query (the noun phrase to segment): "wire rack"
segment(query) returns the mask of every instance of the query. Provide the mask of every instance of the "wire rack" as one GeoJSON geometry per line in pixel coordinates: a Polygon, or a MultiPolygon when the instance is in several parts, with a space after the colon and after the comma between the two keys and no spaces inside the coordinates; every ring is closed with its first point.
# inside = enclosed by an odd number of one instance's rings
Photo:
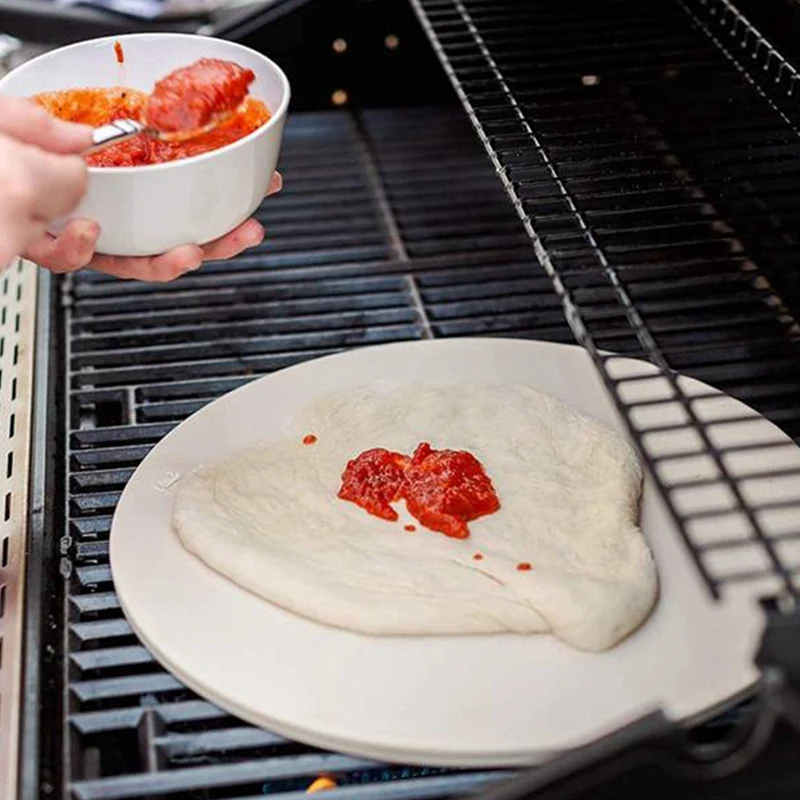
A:
{"type": "MultiPolygon", "coordinates": [[[[736,255],[747,278],[766,287],[780,256],[797,255],[797,192],[798,119],[799,74],[727,0],[666,3],[605,2],[594,7],[590,16],[584,3],[486,2],[482,0],[414,0],[413,4],[532,241],[537,259],[551,280],[576,339],[588,349],[640,449],[711,593],[716,597],[731,583],[756,582],[758,591],[793,603],[800,598],[800,468],[794,443],[769,434],[751,436],[753,417],[747,411],[723,418],[715,416],[715,394],[683,380],[676,372],[681,361],[666,353],[664,333],[630,285],[631,268],[684,254],[687,268],[710,254],[697,233],[710,230],[717,254],[736,255]],[[632,352],[656,367],[637,369],[599,348],[596,320],[583,309],[577,277],[590,272],[603,276],[636,341],[632,352]],[[753,213],[763,200],[785,206],[774,222],[773,239],[763,234],[749,247],[746,227],[729,222],[753,213]],[[749,178],[773,160],[774,186],[754,191],[749,178]],[[742,455],[758,455],[757,464],[742,455]]],[[[781,309],[786,344],[779,358],[797,359],[798,328],[790,309],[781,309]]],[[[758,337],[740,340],[742,347],[758,347],[758,337]]]]}

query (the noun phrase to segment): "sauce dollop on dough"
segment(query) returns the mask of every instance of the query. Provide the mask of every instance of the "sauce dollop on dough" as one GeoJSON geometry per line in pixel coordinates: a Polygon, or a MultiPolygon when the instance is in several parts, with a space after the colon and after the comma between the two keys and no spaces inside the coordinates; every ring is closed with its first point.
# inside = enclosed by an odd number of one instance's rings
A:
{"type": "Polygon", "coordinates": [[[470,452],[451,450],[435,450],[426,442],[422,442],[411,457],[379,448],[367,450],[348,463],[342,476],[342,483],[337,497],[356,504],[371,514],[395,522],[399,516],[391,504],[405,499],[409,513],[427,528],[453,538],[464,539],[469,536],[468,522],[497,511],[501,505],[491,481],[481,463],[470,452]]]}

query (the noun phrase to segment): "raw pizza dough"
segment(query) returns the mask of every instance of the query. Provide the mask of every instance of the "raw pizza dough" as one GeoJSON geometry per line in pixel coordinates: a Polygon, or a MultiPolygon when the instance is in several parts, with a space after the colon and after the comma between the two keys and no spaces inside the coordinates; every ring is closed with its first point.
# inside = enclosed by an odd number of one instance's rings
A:
{"type": "Polygon", "coordinates": [[[637,525],[643,473],[630,445],[604,426],[526,385],[460,384],[397,389],[364,389],[326,397],[298,411],[295,428],[281,441],[267,442],[184,477],[178,489],[172,522],[183,545],[219,573],[269,601],[313,620],[362,633],[381,635],[479,634],[496,632],[551,633],[575,648],[595,651],[610,648],[643,623],[657,596],[657,575],[650,551],[637,525]],[[394,523],[378,519],[336,496],[347,460],[374,446],[409,453],[423,440],[436,448],[465,449],[483,462],[503,506],[497,513],[469,523],[471,537],[459,541],[419,527],[415,533],[406,532],[407,516],[394,523]],[[303,436],[315,433],[317,444],[303,445],[303,436]],[[518,562],[530,562],[531,571],[517,571],[518,562]]]}

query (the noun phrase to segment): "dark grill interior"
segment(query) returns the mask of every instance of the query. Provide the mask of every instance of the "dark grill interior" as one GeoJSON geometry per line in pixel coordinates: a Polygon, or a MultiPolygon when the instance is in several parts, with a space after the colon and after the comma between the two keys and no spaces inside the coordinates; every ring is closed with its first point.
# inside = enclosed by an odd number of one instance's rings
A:
{"type": "MultiPolygon", "coordinates": [[[[145,286],[81,273],[60,286],[66,364],[64,454],[56,469],[67,473],[66,518],[56,537],[64,600],[48,612],[64,633],[62,658],[45,658],[42,679],[57,699],[64,686],[63,729],[48,723],[57,742],[42,767],[74,800],[247,798],[304,790],[319,773],[334,773],[342,786],[337,798],[434,798],[466,793],[499,775],[389,767],[316,751],[246,725],[196,697],[157,664],[132,634],[113,591],[107,557],[109,525],[122,489],[141,459],[175,425],[209,401],[259,376],[312,357],[360,345],[434,336],[498,335],[566,342],[574,338],[548,276],[538,263],[527,234],[461,108],[451,106],[294,114],[288,126],[282,160],[286,189],[262,208],[268,239],[261,248],[231,262],[214,264],[169,286],[145,286]]],[[[641,355],[642,345],[598,260],[598,251],[611,261],[670,366],[704,380],[759,409],[794,437],[800,436],[797,272],[800,171],[799,115],[785,119],[708,38],[678,3],[617,0],[554,3],[466,3],[513,68],[517,91],[547,148],[549,164],[508,117],[483,58],[470,43],[453,1],[427,0],[421,4],[469,91],[482,100],[480,116],[491,147],[502,152],[503,177],[513,180],[543,248],[580,309],[596,347],[641,355]],[[554,164],[598,246],[593,247],[549,169],[554,164]]],[[[794,797],[800,774],[785,784],[794,797]]]]}

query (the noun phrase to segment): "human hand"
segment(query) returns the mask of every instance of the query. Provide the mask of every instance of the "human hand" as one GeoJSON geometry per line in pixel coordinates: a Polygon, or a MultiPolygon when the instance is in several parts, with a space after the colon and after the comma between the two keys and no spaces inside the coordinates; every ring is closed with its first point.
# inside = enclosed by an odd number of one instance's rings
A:
{"type": "Polygon", "coordinates": [[[18,98],[0,95],[0,268],[5,267],[13,257],[26,250],[43,236],[48,225],[55,219],[72,211],[86,192],[88,176],[87,167],[79,154],[91,144],[91,128],[55,119],[31,102],[18,98]]]}
{"type": "MultiPolygon", "coordinates": [[[[153,282],[168,282],[200,267],[205,261],[230,259],[244,251],[261,243],[265,235],[263,227],[255,219],[251,219],[220,239],[202,246],[184,245],[165,254],[153,257],[120,257],[95,254],[95,248],[100,231],[96,223],[84,220],[76,220],[70,223],[57,238],[44,233],[24,254],[26,258],[58,274],[76,271],[86,267],[119,278],[153,282]]],[[[282,176],[276,172],[273,176],[267,196],[279,192],[282,187],[282,176]]]]}
{"type": "MultiPolygon", "coordinates": [[[[28,100],[0,95],[0,268],[4,268],[14,256],[21,255],[56,273],[72,272],[87,267],[116,277],[158,282],[169,281],[201,266],[204,261],[229,259],[260,243],[264,237],[264,230],[256,220],[250,220],[221,239],[203,246],[186,245],[159,256],[148,258],[126,258],[96,255],[95,248],[100,232],[96,223],[75,219],[57,238],[47,234],[46,229],[52,221],[73,211],[85,193],[88,180],[87,168],[80,154],[91,145],[92,128],[57,120],[28,100]]],[[[274,174],[268,194],[280,191],[283,182],[279,173],[274,174]]]]}

